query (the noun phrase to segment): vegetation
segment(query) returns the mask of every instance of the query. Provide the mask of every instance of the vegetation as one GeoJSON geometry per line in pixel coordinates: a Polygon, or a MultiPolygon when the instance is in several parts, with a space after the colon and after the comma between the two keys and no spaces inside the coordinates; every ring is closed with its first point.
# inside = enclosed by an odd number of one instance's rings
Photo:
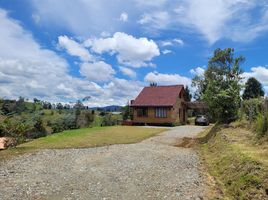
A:
{"type": "Polygon", "coordinates": [[[268,198],[268,144],[267,142],[261,144],[255,140],[255,135],[252,131],[248,130],[248,123],[235,122],[227,127],[221,126],[214,127],[211,131],[210,135],[215,136],[210,138],[207,143],[205,143],[200,146],[201,154],[210,174],[215,178],[218,185],[225,197],[232,199],[245,200],[249,200],[254,199],[259,200],[268,198]]]}
{"type": "Polygon", "coordinates": [[[122,112],[123,110],[123,120],[133,120],[133,108],[132,110],[128,104],[127,106],[123,107],[122,112]]]}
{"type": "Polygon", "coordinates": [[[264,91],[261,84],[256,78],[252,77],[248,79],[245,85],[245,89],[242,97],[243,97],[244,100],[248,100],[249,99],[263,97],[264,95],[264,91]]]}
{"type": "Polygon", "coordinates": [[[238,110],[240,106],[240,93],[241,87],[240,83],[242,70],[241,71],[240,64],[244,61],[244,57],[241,56],[237,57],[234,56],[234,49],[228,48],[223,50],[219,49],[216,49],[212,58],[210,58],[207,69],[203,77],[198,76],[193,79],[193,86],[197,87],[197,92],[195,96],[200,99],[205,101],[208,104],[211,118],[219,122],[227,123],[233,121],[237,118],[238,114],[238,110]]]}
{"type": "Polygon", "coordinates": [[[80,100],[72,107],[69,105],[60,103],[54,104],[34,98],[33,102],[29,102],[21,97],[17,100],[6,100],[0,99],[0,137],[5,136],[13,137],[17,139],[18,143],[56,133],[61,132],[65,130],[82,128],[94,126],[110,126],[119,124],[122,119],[122,115],[114,115],[104,111],[101,116],[99,112],[87,108],[80,100]]]}
{"type": "Polygon", "coordinates": [[[190,102],[192,98],[192,95],[191,94],[188,86],[186,86],[185,89],[185,100],[188,102],[190,102]]]}
{"type": "Polygon", "coordinates": [[[20,145],[15,148],[4,150],[6,151],[0,151],[0,157],[3,158],[16,154],[34,151],[40,149],[47,149],[76,148],[80,148],[102,146],[116,144],[121,144],[134,143],[139,142],[145,139],[155,135],[167,129],[153,128],[149,128],[129,126],[115,126],[113,127],[97,127],[80,129],[63,131],[63,132],[40,138],[20,145]]]}

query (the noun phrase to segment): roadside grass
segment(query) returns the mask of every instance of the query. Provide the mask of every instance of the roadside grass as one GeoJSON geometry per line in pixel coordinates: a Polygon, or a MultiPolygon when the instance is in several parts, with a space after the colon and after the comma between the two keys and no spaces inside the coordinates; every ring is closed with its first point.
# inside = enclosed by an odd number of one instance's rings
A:
{"type": "Polygon", "coordinates": [[[32,152],[42,149],[53,149],[76,148],[80,148],[97,147],[115,144],[123,144],[136,143],[160,133],[166,130],[161,128],[150,128],[130,126],[114,126],[110,127],[98,127],[79,129],[63,131],[63,132],[36,139],[26,143],[19,145],[15,148],[11,148],[6,150],[0,151],[0,160],[7,158],[11,156],[16,155],[32,152]]]}
{"type": "Polygon", "coordinates": [[[210,130],[214,132],[213,134],[209,133],[209,134],[214,135],[205,143],[200,145],[199,148],[203,159],[209,173],[215,178],[218,185],[224,195],[225,199],[249,200],[254,199],[259,200],[268,199],[268,151],[267,144],[259,144],[255,138],[255,135],[249,130],[232,123],[229,127],[217,126],[210,130]]]}

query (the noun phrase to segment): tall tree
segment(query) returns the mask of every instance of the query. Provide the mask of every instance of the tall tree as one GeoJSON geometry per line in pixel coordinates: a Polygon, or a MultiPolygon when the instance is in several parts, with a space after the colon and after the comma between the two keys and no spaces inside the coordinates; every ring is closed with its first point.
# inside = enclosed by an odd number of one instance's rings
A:
{"type": "Polygon", "coordinates": [[[248,79],[245,85],[245,89],[242,97],[243,97],[244,100],[253,98],[257,98],[263,96],[264,96],[264,91],[262,87],[262,85],[256,78],[252,77],[248,79]]]}
{"type": "Polygon", "coordinates": [[[185,91],[185,100],[188,102],[190,102],[192,98],[192,96],[188,87],[189,86],[186,86],[185,91]]]}
{"type": "Polygon", "coordinates": [[[208,104],[211,117],[217,121],[226,123],[236,119],[238,110],[240,103],[240,93],[241,87],[240,83],[242,70],[241,71],[240,64],[246,59],[242,56],[236,57],[234,55],[234,49],[228,48],[226,49],[216,49],[213,56],[209,61],[207,70],[206,70],[203,78],[196,78],[196,84],[200,90],[200,98],[208,104]]]}

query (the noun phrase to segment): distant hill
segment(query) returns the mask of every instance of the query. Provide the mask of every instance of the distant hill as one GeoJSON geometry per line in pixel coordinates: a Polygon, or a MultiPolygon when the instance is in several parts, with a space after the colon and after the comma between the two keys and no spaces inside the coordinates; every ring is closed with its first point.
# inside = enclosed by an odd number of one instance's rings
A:
{"type": "Polygon", "coordinates": [[[91,107],[92,110],[95,110],[107,112],[120,112],[122,110],[122,106],[112,105],[111,106],[99,107],[91,107]]]}

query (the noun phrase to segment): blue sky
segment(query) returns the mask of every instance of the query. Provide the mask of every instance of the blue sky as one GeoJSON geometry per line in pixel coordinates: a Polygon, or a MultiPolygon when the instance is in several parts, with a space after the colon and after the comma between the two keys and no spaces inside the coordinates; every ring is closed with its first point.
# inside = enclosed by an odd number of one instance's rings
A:
{"type": "Polygon", "coordinates": [[[197,74],[201,76],[214,49],[231,47],[235,49],[236,55],[242,55],[246,57],[246,61],[243,65],[245,81],[249,76],[254,76],[262,83],[268,95],[268,1],[264,0],[168,0],[131,0],[127,1],[119,0],[110,1],[106,0],[48,0],[44,1],[38,0],[1,0],[0,8],[0,96],[6,98],[15,98],[22,96],[31,99],[35,97],[55,102],[72,102],[87,96],[91,97],[85,104],[92,106],[99,106],[115,104],[124,105],[129,100],[134,98],[142,88],[152,82],[156,82],[160,85],[181,84],[191,86],[191,78],[197,74]]]}

